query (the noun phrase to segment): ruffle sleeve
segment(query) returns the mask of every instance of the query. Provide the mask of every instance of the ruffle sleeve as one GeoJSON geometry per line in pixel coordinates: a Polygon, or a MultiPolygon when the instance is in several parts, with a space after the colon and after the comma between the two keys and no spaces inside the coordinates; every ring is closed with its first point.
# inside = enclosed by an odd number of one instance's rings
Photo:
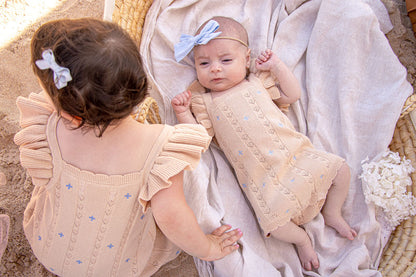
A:
{"type": "MultiPolygon", "coordinates": [[[[272,75],[270,71],[262,71],[256,73],[256,77],[261,81],[264,87],[268,92],[272,100],[276,100],[280,98],[281,94],[277,84],[277,82],[273,75],[272,75]]],[[[290,106],[289,104],[277,104],[280,110],[284,111],[282,112],[287,112],[290,106]]]]}
{"type": "Polygon", "coordinates": [[[45,93],[41,92],[42,93],[31,93],[28,98],[20,96],[17,99],[16,103],[20,113],[20,125],[22,129],[15,135],[14,142],[19,146],[20,154],[20,161],[22,166],[27,170],[28,174],[32,177],[32,181],[34,185],[46,185],[52,176],[52,157],[46,135],[46,129],[49,118],[54,110],[53,106],[48,102],[45,93]]]}
{"type": "Polygon", "coordinates": [[[191,106],[192,113],[193,113],[198,123],[202,125],[207,131],[209,136],[213,137],[214,135],[214,131],[211,120],[210,120],[206,107],[203,97],[203,96],[206,92],[204,87],[203,87],[197,80],[192,83],[188,89],[192,93],[191,106]]]}
{"type": "Polygon", "coordinates": [[[280,92],[276,84],[276,82],[271,73],[272,72],[266,71],[262,71],[256,73],[257,78],[261,81],[264,87],[269,93],[270,97],[274,100],[279,99],[281,96],[280,92]]]}
{"type": "Polygon", "coordinates": [[[165,128],[171,128],[170,132],[167,135],[167,139],[161,148],[161,150],[155,158],[153,163],[151,164],[147,180],[147,186],[144,186],[139,193],[139,201],[146,211],[148,207],[148,202],[156,193],[162,189],[170,187],[171,183],[169,179],[184,170],[193,170],[198,164],[202,154],[209,146],[211,138],[207,133],[203,126],[196,124],[180,124],[173,126],[168,126],[165,128]]]}

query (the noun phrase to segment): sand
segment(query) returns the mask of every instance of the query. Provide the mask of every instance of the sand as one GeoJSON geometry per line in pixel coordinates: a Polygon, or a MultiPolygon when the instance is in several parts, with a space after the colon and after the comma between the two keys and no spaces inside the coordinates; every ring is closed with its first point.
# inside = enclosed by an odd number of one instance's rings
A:
{"type": "MultiPolygon", "coordinates": [[[[8,243],[0,262],[0,276],[56,276],[44,269],[33,254],[22,230],[23,211],[29,200],[33,186],[19,163],[19,152],[17,147],[13,142],[13,137],[19,129],[18,123],[19,115],[15,102],[18,95],[26,96],[31,92],[36,92],[40,89],[29,65],[29,49],[30,39],[35,30],[44,22],[54,19],[61,18],[93,17],[102,18],[104,7],[103,0],[98,1],[90,0],[55,0],[59,5],[44,16],[29,23],[29,27],[24,27],[31,15],[38,15],[40,10],[45,10],[45,0],[0,0],[0,39],[4,40],[6,32],[18,35],[9,42],[0,45],[0,215],[8,215],[10,219],[10,227],[8,243]],[[10,21],[14,24],[7,25],[10,21]]],[[[412,30],[410,21],[407,15],[404,0],[383,0],[388,9],[394,28],[387,36],[394,51],[403,65],[408,69],[408,81],[416,88],[416,40],[412,30]]],[[[177,259],[161,268],[155,276],[198,276],[191,257],[182,253],[177,259]]],[[[0,241],[2,233],[0,229],[0,241]]]]}

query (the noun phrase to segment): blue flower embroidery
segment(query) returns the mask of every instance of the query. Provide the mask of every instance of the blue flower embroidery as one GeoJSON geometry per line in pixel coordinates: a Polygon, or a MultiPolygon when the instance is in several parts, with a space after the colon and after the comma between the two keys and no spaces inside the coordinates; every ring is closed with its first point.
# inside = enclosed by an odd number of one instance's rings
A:
{"type": "Polygon", "coordinates": [[[128,199],[132,196],[132,194],[131,196],[128,192],[126,195],[123,196],[126,197],[128,199]]]}
{"type": "Polygon", "coordinates": [[[73,186],[71,184],[69,184],[67,185],[66,186],[69,191],[73,186]]]}
{"type": "Polygon", "coordinates": [[[79,264],[81,264],[83,262],[80,260],[75,261],[79,264]]]}
{"type": "Polygon", "coordinates": [[[64,235],[61,231],[60,233],[57,234],[62,238],[64,235]]]}
{"type": "Polygon", "coordinates": [[[110,244],[106,246],[110,249],[111,249],[115,246],[111,243],[110,244]]]}
{"type": "Polygon", "coordinates": [[[91,222],[95,220],[96,218],[94,216],[90,216],[89,218],[91,222]]]}

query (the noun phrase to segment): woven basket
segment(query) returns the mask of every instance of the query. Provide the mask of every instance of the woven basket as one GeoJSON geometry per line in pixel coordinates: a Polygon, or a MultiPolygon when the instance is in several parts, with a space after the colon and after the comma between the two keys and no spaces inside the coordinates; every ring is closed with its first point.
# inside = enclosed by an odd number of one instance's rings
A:
{"type": "MultiPolygon", "coordinates": [[[[389,241],[384,249],[382,258],[378,269],[382,272],[383,276],[389,276],[393,277],[402,276],[412,276],[416,271],[416,216],[414,216],[409,219],[404,221],[398,226],[396,228],[390,236],[389,241]]],[[[403,157],[404,156],[412,162],[412,166],[416,169],[416,134],[415,127],[412,121],[410,113],[405,113],[397,122],[392,141],[390,145],[390,150],[397,152],[403,157]]],[[[411,192],[416,196],[416,171],[411,174],[412,183],[411,192]]],[[[416,111],[412,111],[412,115],[416,115],[416,111]]],[[[415,94],[412,95],[414,98],[415,94]]]]}
{"type": "MultiPolygon", "coordinates": [[[[402,222],[392,233],[384,249],[379,268],[383,275],[392,277],[403,276],[410,276],[416,272],[416,216],[402,222]]],[[[389,148],[393,151],[397,152],[411,161],[414,168],[416,168],[416,135],[415,126],[411,118],[413,115],[416,125],[416,94],[412,94],[406,101],[402,109],[400,117],[397,123],[393,138],[389,148]]],[[[142,31],[146,14],[151,5],[154,0],[116,0],[112,20],[122,26],[133,38],[140,46],[142,31]]],[[[140,122],[161,123],[156,102],[149,96],[143,103],[134,117],[140,122]]],[[[410,189],[415,196],[416,194],[416,171],[411,176],[413,185],[410,189]]]]}

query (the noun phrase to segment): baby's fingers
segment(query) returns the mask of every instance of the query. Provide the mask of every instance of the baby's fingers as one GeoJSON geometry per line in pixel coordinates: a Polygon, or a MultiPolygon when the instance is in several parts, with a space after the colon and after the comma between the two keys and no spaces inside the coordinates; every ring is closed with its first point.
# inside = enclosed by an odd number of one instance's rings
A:
{"type": "Polygon", "coordinates": [[[188,104],[188,103],[190,100],[191,95],[190,92],[186,91],[175,96],[171,101],[172,104],[175,105],[181,105],[188,104]]]}
{"type": "Polygon", "coordinates": [[[181,103],[181,101],[180,101],[178,96],[176,96],[171,100],[171,104],[174,105],[180,105],[181,103]]]}
{"type": "Polygon", "coordinates": [[[257,62],[258,60],[261,64],[261,62],[265,62],[269,60],[272,54],[271,50],[267,49],[266,51],[261,52],[257,59],[257,62]]]}
{"type": "Polygon", "coordinates": [[[259,55],[256,60],[258,63],[266,62],[268,60],[269,56],[265,55],[263,53],[259,55]]]}

